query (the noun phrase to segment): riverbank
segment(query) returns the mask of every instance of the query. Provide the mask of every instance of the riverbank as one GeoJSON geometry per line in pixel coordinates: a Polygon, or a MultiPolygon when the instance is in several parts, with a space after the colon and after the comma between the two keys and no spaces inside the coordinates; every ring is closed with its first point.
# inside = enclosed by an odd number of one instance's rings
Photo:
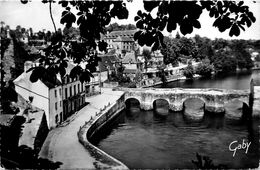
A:
{"type": "MultiPolygon", "coordinates": [[[[168,78],[166,83],[168,83],[181,80],[185,80],[188,79],[184,76],[180,76],[180,77],[169,79],[168,78]]],[[[163,83],[164,82],[161,81],[157,82],[153,84],[142,86],[139,88],[145,88],[152,87],[163,84],[163,83]]],[[[196,75],[194,75],[194,78],[198,78],[202,76],[196,75]]]]}
{"type": "Polygon", "coordinates": [[[63,164],[59,167],[62,169],[74,169],[78,168],[91,169],[96,169],[95,164],[98,164],[99,161],[93,157],[89,151],[79,142],[77,134],[81,126],[85,124],[85,122],[96,116],[96,113],[103,109],[105,105],[106,107],[109,103],[113,103],[121,97],[125,93],[118,91],[113,91],[110,89],[102,89],[102,94],[87,98],[86,100],[89,104],[80,110],[73,118],[70,123],[64,126],[58,127],[50,131],[47,137],[39,154],[40,157],[48,159],[55,162],[60,162],[63,164]]]}

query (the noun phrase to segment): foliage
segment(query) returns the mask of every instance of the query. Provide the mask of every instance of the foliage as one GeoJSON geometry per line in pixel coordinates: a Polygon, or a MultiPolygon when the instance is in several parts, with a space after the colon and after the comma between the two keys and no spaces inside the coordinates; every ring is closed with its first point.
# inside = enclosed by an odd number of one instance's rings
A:
{"type": "Polygon", "coordinates": [[[197,48],[197,56],[196,58],[201,60],[207,58],[212,58],[214,54],[214,51],[212,45],[212,41],[208,38],[203,37],[205,38],[203,38],[198,35],[194,35],[196,36],[194,37],[197,48]]]}
{"type": "Polygon", "coordinates": [[[38,157],[38,152],[27,146],[23,145],[18,147],[18,141],[22,131],[23,127],[23,123],[25,122],[25,118],[21,116],[16,116],[10,127],[2,127],[1,130],[1,160],[1,164],[4,168],[11,169],[55,169],[59,168],[62,163],[58,162],[53,162],[47,159],[39,158],[38,157]]]}
{"type": "Polygon", "coordinates": [[[244,5],[242,1],[238,2],[234,1],[191,1],[144,1],[144,8],[147,12],[138,11],[137,15],[135,18],[137,28],[142,29],[135,33],[135,40],[138,40],[139,45],[144,46],[142,45],[152,46],[152,50],[156,50],[160,47],[165,47],[163,40],[163,36],[161,32],[166,28],[168,32],[170,32],[176,29],[178,24],[183,35],[189,34],[193,32],[193,28],[201,28],[201,25],[198,19],[202,13],[203,10],[207,10],[209,12],[209,16],[215,18],[213,25],[218,28],[220,32],[224,32],[225,30],[229,30],[229,35],[232,36],[234,35],[237,36],[240,34],[240,29],[245,30],[245,25],[249,28],[256,19],[251,11],[250,13],[248,6],[244,5]],[[152,17],[151,12],[155,12],[152,10],[157,10],[157,16],[154,18],[152,17]]]}
{"type": "Polygon", "coordinates": [[[178,63],[178,61],[185,61],[185,64],[187,59],[191,59],[192,58],[197,59],[198,53],[197,47],[192,39],[184,37],[176,38],[172,38],[166,37],[165,36],[164,41],[166,45],[166,48],[161,49],[161,51],[164,57],[164,63],[167,64],[171,64],[175,67],[178,63]]]}
{"type": "Polygon", "coordinates": [[[159,72],[158,73],[161,80],[162,81],[162,85],[165,86],[167,82],[166,74],[164,70],[166,67],[167,66],[163,65],[161,66],[157,66],[157,70],[159,70],[159,72]]]}
{"type": "Polygon", "coordinates": [[[247,44],[246,43],[244,40],[235,40],[233,41],[232,42],[232,46],[231,46],[233,54],[235,55],[237,60],[237,64],[240,69],[247,68],[245,69],[249,69],[253,67],[253,61],[251,60],[251,56],[249,52],[246,49],[247,44]]]}
{"type": "Polygon", "coordinates": [[[134,81],[136,84],[142,81],[143,77],[143,75],[141,71],[139,70],[137,70],[135,74],[134,81]]]}
{"type": "Polygon", "coordinates": [[[201,63],[199,63],[199,64],[196,68],[195,72],[203,77],[211,77],[212,73],[214,69],[214,66],[211,64],[210,63],[209,59],[204,59],[204,61],[203,59],[201,63]]]}
{"type": "Polygon", "coordinates": [[[116,67],[116,71],[113,71],[109,77],[109,81],[114,81],[119,83],[120,84],[128,83],[130,82],[130,78],[124,75],[123,73],[125,69],[126,68],[122,65],[118,65],[120,66],[116,67]]]}
{"type": "Polygon", "coordinates": [[[17,34],[14,32],[10,32],[13,43],[13,47],[14,51],[13,58],[15,63],[15,67],[11,67],[11,72],[13,80],[14,79],[20,75],[20,74],[24,72],[24,65],[25,61],[31,60],[32,61],[36,60],[36,59],[41,56],[38,54],[29,54],[27,50],[26,49],[28,46],[22,42],[17,38],[17,34]]]}
{"type": "Polygon", "coordinates": [[[223,49],[218,51],[217,51],[212,61],[211,61],[214,66],[214,69],[215,73],[220,74],[225,74],[236,71],[236,60],[234,56],[232,56],[230,52],[223,49]]]}
{"type": "Polygon", "coordinates": [[[195,74],[195,71],[193,67],[191,62],[189,62],[187,67],[185,69],[184,67],[183,74],[184,76],[189,79],[193,79],[193,75],[195,74]]]}
{"type": "MultiPolygon", "coordinates": [[[[66,58],[72,58],[75,63],[78,64],[83,61],[87,63],[86,68],[78,71],[81,81],[88,81],[91,74],[95,69],[99,60],[96,53],[96,47],[98,46],[100,51],[106,51],[107,44],[103,41],[100,41],[100,33],[104,34],[106,30],[105,27],[111,22],[111,18],[116,17],[119,19],[126,19],[128,16],[128,11],[125,4],[121,1],[108,1],[104,2],[96,1],[60,1],[59,4],[65,9],[63,10],[60,22],[69,28],[76,22],[80,31],[80,37],[81,43],[75,42],[72,44],[68,41],[64,41],[60,35],[56,35],[53,37],[51,45],[45,49],[45,56],[41,59],[43,67],[34,69],[33,72],[40,73],[39,69],[42,70],[41,73],[46,73],[51,72],[56,73],[49,76],[52,77],[59,73],[62,78],[65,74],[66,62],[67,62],[66,58]],[[76,9],[78,18],[75,15],[70,8],[76,9]]],[[[215,18],[214,26],[218,28],[221,33],[228,29],[230,36],[238,36],[241,28],[243,31],[245,26],[250,27],[255,20],[252,12],[250,12],[248,7],[243,4],[243,2],[229,1],[197,1],[144,1],[144,6],[145,12],[138,11],[135,18],[136,26],[140,30],[135,33],[134,38],[141,46],[146,45],[152,47],[152,51],[158,50],[161,47],[166,47],[163,41],[164,38],[162,32],[166,28],[168,32],[176,29],[179,24],[181,34],[185,35],[193,32],[193,28],[200,28],[201,26],[199,20],[198,20],[203,10],[209,11],[209,16],[215,18]],[[150,13],[155,9],[157,9],[157,15],[154,19],[150,13]]],[[[54,0],[43,0],[43,3],[49,3],[51,10],[51,4],[54,0]]],[[[26,4],[29,0],[21,0],[21,2],[26,4]]],[[[41,78],[41,75],[37,75],[34,80],[41,78]]]]}
{"type": "Polygon", "coordinates": [[[196,162],[195,160],[192,160],[192,163],[197,167],[195,168],[202,169],[226,169],[227,167],[227,166],[222,164],[216,165],[215,166],[211,158],[210,160],[210,157],[206,156],[201,156],[200,154],[196,153],[196,158],[197,158],[196,162]]]}
{"type": "Polygon", "coordinates": [[[142,53],[144,57],[144,61],[145,59],[144,63],[144,67],[146,70],[147,72],[148,64],[148,63],[151,58],[151,51],[147,49],[144,49],[142,53]]]}
{"type": "Polygon", "coordinates": [[[185,55],[183,56],[188,56],[190,59],[190,57],[196,59],[197,57],[197,48],[193,40],[189,38],[189,39],[185,37],[182,37],[179,39],[180,51],[179,50],[180,54],[185,55]]]}
{"type": "Polygon", "coordinates": [[[10,44],[10,39],[7,38],[7,31],[5,27],[4,29],[4,24],[6,24],[2,21],[1,20],[0,36],[1,37],[0,40],[1,40],[0,42],[1,44],[0,49],[1,61],[0,65],[1,65],[1,91],[1,93],[3,89],[2,89],[5,85],[4,78],[6,73],[3,68],[4,66],[3,62],[4,56],[4,55],[10,44]]]}
{"type": "Polygon", "coordinates": [[[63,32],[64,38],[68,40],[77,40],[80,35],[80,33],[78,29],[74,27],[69,27],[71,28],[64,27],[63,32]]]}
{"type": "Polygon", "coordinates": [[[107,28],[106,26],[106,30],[110,32],[115,31],[129,30],[133,30],[136,29],[136,26],[132,24],[122,25],[117,24],[119,23],[114,23],[110,24],[107,28]]]}
{"type": "MultiPolygon", "coordinates": [[[[120,19],[126,19],[128,16],[128,11],[125,5],[122,1],[108,1],[104,2],[96,1],[60,1],[59,3],[64,9],[60,20],[61,24],[63,24],[69,29],[72,25],[72,23],[77,23],[80,31],[80,41],[72,41],[64,39],[62,35],[58,32],[55,33],[51,41],[51,45],[44,49],[45,55],[41,57],[40,64],[41,66],[32,69],[31,80],[35,81],[45,78],[54,83],[57,81],[56,74],[60,74],[62,79],[66,73],[66,69],[68,60],[70,57],[78,67],[81,62],[85,62],[85,68],[79,69],[79,67],[71,70],[80,76],[80,82],[88,82],[90,79],[91,73],[96,71],[96,67],[100,59],[97,55],[96,47],[98,47],[100,51],[106,51],[107,44],[103,41],[100,41],[100,37],[101,33],[105,34],[106,30],[105,27],[110,23],[111,19],[116,17],[120,19]],[[71,7],[78,11],[76,15],[72,12],[71,7]],[[77,14],[78,18],[75,18],[77,14]]],[[[49,0],[51,1],[46,0],[42,3],[49,3],[51,10],[51,4],[55,1],[49,0]]],[[[69,75],[75,75],[74,73],[69,75]]]]}
{"type": "Polygon", "coordinates": [[[161,49],[161,53],[163,54],[164,58],[164,62],[167,66],[167,64],[172,64],[174,66],[178,64],[179,54],[179,50],[180,52],[178,41],[175,41],[175,40],[168,37],[165,37],[164,40],[165,45],[166,43],[166,48],[161,49]]]}
{"type": "Polygon", "coordinates": [[[7,85],[6,87],[2,87],[1,90],[1,102],[2,108],[4,113],[9,114],[16,114],[18,108],[17,108],[11,103],[19,101],[18,100],[18,95],[16,91],[15,92],[15,87],[13,82],[10,80],[7,85]]]}

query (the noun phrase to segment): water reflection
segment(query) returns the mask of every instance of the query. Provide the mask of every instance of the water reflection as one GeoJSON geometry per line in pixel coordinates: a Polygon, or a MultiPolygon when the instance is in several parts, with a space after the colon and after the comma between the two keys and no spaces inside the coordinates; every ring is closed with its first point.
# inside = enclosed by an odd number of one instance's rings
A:
{"type": "Polygon", "coordinates": [[[226,124],[224,114],[214,114],[205,112],[204,118],[202,122],[186,121],[183,112],[171,112],[171,110],[167,116],[160,116],[154,111],[140,111],[139,113],[126,110],[113,122],[113,130],[99,133],[100,136],[96,135],[94,140],[97,146],[106,152],[117,158],[131,168],[196,168],[191,161],[195,159],[195,153],[197,152],[211,157],[216,165],[220,164],[224,164],[231,168],[248,168],[258,165],[259,155],[255,152],[258,148],[258,136],[256,129],[252,129],[251,134],[248,130],[248,124],[253,124],[246,121],[236,125],[232,125],[226,124]],[[241,141],[244,139],[252,141],[252,145],[247,154],[245,154],[241,151],[237,152],[236,157],[232,157],[232,153],[228,149],[229,143],[235,140],[241,141]],[[249,140],[249,135],[251,136],[249,140]]]}
{"type": "MultiPolygon", "coordinates": [[[[197,168],[192,162],[196,157],[196,153],[208,156],[212,159],[215,165],[223,164],[230,168],[254,168],[259,166],[259,121],[252,119],[249,112],[244,105],[233,103],[227,105],[226,109],[239,117],[239,121],[235,121],[224,113],[216,114],[203,111],[203,118],[199,121],[195,121],[187,118],[187,113],[195,113],[202,114],[203,103],[200,101],[187,101],[184,112],[175,112],[169,111],[165,104],[157,104],[157,109],[149,111],[144,111],[140,109],[140,104],[137,100],[127,103],[127,109],[121,112],[117,119],[92,138],[92,142],[106,152],[123,162],[130,168],[186,168],[190,169],[197,168]],[[251,142],[247,155],[243,150],[238,150],[234,158],[233,153],[229,150],[229,146],[232,141],[237,141],[241,142],[244,140],[251,142]],[[162,112],[168,114],[157,114],[162,112]]],[[[211,80],[194,80],[193,82],[181,81],[169,83],[167,87],[212,88],[241,89],[248,89],[250,80],[252,77],[260,79],[260,71],[256,71],[252,74],[247,72],[226,77],[216,77],[211,80]]]]}

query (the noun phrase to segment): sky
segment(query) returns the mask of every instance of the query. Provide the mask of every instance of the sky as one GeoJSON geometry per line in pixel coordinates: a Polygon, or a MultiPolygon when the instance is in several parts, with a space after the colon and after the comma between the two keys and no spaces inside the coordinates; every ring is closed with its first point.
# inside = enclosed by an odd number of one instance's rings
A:
{"type": "MultiPolygon", "coordinates": [[[[24,5],[18,0],[0,0],[0,21],[3,21],[13,29],[15,29],[18,24],[25,28],[33,28],[34,32],[40,30],[44,29],[54,31],[53,25],[50,18],[49,8],[49,4],[44,4],[39,0],[29,0],[32,1],[24,5]]],[[[213,39],[217,38],[232,39],[260,39],[260,1],[256,1],[256,4],[251,1],[246,1],[246,3],[254,14],[256,21],[251,27],[246,29],[246,32],[242,31],[238,37],[229,37],[228,32],[220,33],[217,28],[212,26],[214,19],[209,17],[208,11],[203,11],[203,12],[199,19],[201,23],[201,29],[194,29],[193,33],[185,36],[192,37],[197,34],[203,37],[207,37],[213,39]]],[[[133,2],[126,2],[127,8],[129,11],[129,15],[128,19],[122,20],[113,19],[112,22],[117,22],[120,24],[135,24],[134,19],[138,10],[143,10],[143,5],[141,0],[133,0],[133,2]]],[[[61,14],[63,10],[61,6],[56,3],[52,4],[52,11],[57,28],[64,28],[60,21],[61,14]]],[[[170,35],[170,34],[174,37],[179,29],[178,27],[176,30],[169,34],[166,30],[162,32],[165,35],[170,35]]]]}

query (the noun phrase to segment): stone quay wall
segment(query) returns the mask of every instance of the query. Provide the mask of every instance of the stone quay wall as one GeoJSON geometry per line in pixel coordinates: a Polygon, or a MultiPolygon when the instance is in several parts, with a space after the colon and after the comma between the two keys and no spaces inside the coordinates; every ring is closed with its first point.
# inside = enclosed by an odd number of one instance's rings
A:
{"type": "Polygon", "coordinates": [[[110,103],[98,112],[95,113],[97,114],[88,121],[81,127],[80,128],[78,132],[78,137],[79,141],[89,152],[97,161],[94,164],[97,169],[116,169],[120,170],[124,169],[128,169],[128,167],[121,162],[98,148],[89,142],[89,139],[101,128],[107,123],[112,120],[116,116],[125,108],[124,98],[124,94],[114,103],[110,103]]]}

